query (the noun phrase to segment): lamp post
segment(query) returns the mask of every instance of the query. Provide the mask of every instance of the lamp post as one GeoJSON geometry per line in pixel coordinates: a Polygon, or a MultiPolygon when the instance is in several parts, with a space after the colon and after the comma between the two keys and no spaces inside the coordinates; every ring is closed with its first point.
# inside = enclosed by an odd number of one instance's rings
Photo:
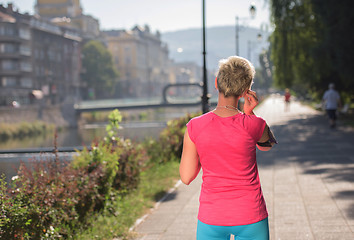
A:
{"type": "MultiPolygon", "coordinates": [[[[235,29],[236,35],[235,33],[236,37],[235,35],[236,41],[236,55],[239,56],[239,19],[240,19],[237,15],[236,18],[236,25],[235,29]]],[[[249,10],[250,12],[251,18],[254,18],[256,13],[256,8],[254,3],[252,3],[249,10]]],[[[244,19],[250,19],[248,18],[241,18],[244,19]]]]}
{"type": "Polygon", "coordinates": [[[206,38],[205,19],[205,0],[202,0],[202,20],[203,48],[203,85],[202,104],[202,112],[205,113],[209,111],[209,99],[208,92],[207,77],[206,58],[206,38]]]}

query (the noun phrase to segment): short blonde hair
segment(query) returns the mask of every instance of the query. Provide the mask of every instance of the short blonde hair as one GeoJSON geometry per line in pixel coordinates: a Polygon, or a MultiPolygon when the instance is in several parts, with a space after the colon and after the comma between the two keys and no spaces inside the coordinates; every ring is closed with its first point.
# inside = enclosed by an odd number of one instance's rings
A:
{"type": "Polygon", "coordinates": [[[217,75],[217,83],[218,91],[224,94],[225,97],[233,96],[237,97],[242,96],[244,92],[248,90],[251,86],[253,82],[255,71],[254,67],[247,59],[237,56],[230,56],[229,58],[220,60],[219,63],[219,69],[217,75]]]}

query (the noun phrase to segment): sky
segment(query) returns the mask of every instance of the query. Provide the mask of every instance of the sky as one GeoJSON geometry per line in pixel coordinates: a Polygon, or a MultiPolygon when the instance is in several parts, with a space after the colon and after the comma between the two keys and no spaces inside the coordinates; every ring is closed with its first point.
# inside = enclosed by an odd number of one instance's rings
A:
{"type": "MultiPolygon", "coordinates": [[[[92,16],[99,20],[101,30],[120,29],[130,29],[136,25],[144,26],[145,24],[149,25],[152,31],[168,32],[191,28],[202,28],[202,0],[81,0],[81,5],[84,14],[92,16]]],[[[206,16],[206,27],[225,26],[236,25],[236,15],[240,19],[239,24],[246,25],[252,27],[265,29],[268,24],[269,28],[269,5],[267,5],[268,0],[205,0],[206,16]],[[256,7],[256,16],[252,19],[249,13],[249,8],[253,2],[256,7]]],[[[6,6],[11,1],[21,14],[26,12],[33,14],[36,0],[0,0],[0,3],[6,6]]]]}

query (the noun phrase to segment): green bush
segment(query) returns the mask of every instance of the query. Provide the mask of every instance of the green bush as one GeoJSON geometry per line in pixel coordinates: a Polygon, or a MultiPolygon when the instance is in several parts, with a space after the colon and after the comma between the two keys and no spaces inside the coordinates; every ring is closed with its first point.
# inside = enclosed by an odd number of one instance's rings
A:
{"type": "MultiPolygon", "coordinates": [[[[97,169],[101,169],[103,172],[102,176],[99,178],[97,183],[98,187],[98,193],[104,197],[105,200],[110,194],[112,189],[113,181],[115,177],[119,167],[118,168],[119,153],[112,150],[112,145],[107,145],[102,142],[96,145],[92,146],[92,150],[85,149],[81,151],[79,155],[75,157],[71,165],[76,169],[80,169],[86,166],[90,166],[87,169],[87,175],[97,170],[97,169]]],[[[103,201],[96,208],[96,210],[102,209],[104,205],[103,201]]]]}
{"type": "Polygon", "coordinates": [[[68,237],[68,233],[74,232],[77,227],[84,226],[86,216],[91,214],[104,199],[98,192],[98,179],[102,178],[103,174],[102,169],[98,168],[87,175],[87,167],[79,169],[75,169],[56,162],[48,161],[32,161],[29,166],[21,164],[18,174],[7,188],[3,178],[1,181],[1,204],[2,206],[0,220],[0,239],[50,239],[49,234],[52,237],[57,236],[68,237]]]}
{"type": "Polygon", "coordinates": [[[179,161],[182,153],[183,143],[184,134],[186,129],[186,125],[189,121],[189,120],[198,115],[200,115],[200,113],[196,114],[188,114],[185,116],[178,119],[172,120],[167,123],[167,127],[161,132],[158,141],[151,139],[145,142],[144,145],[150,157],[151,161],[159,163],[163,163],[169,161],[179,161]]]}

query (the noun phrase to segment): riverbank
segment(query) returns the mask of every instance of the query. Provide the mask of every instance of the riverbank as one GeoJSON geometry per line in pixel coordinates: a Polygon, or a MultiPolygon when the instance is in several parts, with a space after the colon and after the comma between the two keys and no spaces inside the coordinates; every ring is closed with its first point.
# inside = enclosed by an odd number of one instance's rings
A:
{"type": "Polygon", "coordinates": [[[62,114],[61,107],[60,105],[50,106],[29,105],[25,106],[22,106],[18,108],[8,107],[0,107],[0,122],[3,123],[11,124],[25,122],[33,123],[39,121],[50,124],[53,124],[58,127],[65,127],[69,126],[68,122],[64,118],[62,114]]]}
{"type": "Polygon", "coordinates": [[[0,123],[0,136],[1,142],[11,139],[21,138],[31,136],[36,136],[40,135],[53,134],[55,130],[56,126],[53,124],[47,123],[40,121],[36,121],[34,122],[29,122],[7,123],[0,123]]]}

